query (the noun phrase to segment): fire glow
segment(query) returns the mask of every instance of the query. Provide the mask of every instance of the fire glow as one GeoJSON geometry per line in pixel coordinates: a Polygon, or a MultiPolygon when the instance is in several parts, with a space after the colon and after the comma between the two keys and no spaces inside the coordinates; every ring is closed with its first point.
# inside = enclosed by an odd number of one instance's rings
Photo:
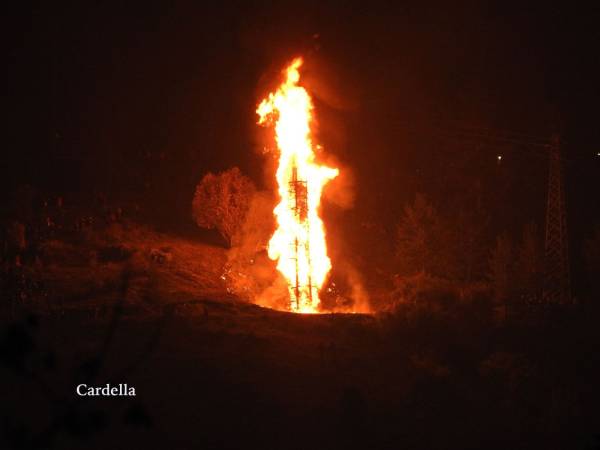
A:
{"type": "Polygon", "coordinates": [[[297,58],[284,70],[285,80],[276,91],[271,93],[258,105],[259,125],[275,125],[275,137],[278,149],[278,164],[276,175],[280,200],[273,212],[277,220],[277,227],[268,244],[268,254],[271,259],[277,261],[277,268],[287,281],[290,298],[290,310],[294,312],[307,313],[317,313],[320,303],[319,292],[331,269],[331,262],[327,254],[325,230],[319,212],[322,191],[327,182],[338,176],[339,170],[315,163],[315,151],[311,137],[311,122],[313,118],[313,106],[311,98],[306,89],[298,84],[300,77],[299,69],[303,62],[301,58],[297,58]]]}

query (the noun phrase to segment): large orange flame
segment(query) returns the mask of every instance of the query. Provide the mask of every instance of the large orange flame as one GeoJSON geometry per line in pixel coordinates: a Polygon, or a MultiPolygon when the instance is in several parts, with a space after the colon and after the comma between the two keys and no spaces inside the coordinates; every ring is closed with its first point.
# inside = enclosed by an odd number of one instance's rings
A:
{"type": "Polygon", "coordinates": [[[311,139],[311,126],[313,106],[310,96],[304,87],[298,85],[300,78],[299,69],[303,62],[301,58],[297,58],[285,69],[285,80],[275,92],[271,93],[258,105],[259,124],[275,124],[275,132],[279,158],[276,176],[280,201],[274,210],[277,221],[277,228],[268,245],[268,253],[270,258],[277,261],[277,268],[287,281],[290,295],[290,310],[295,312],[310,313],[317,312],[320,304],[319,291],[332,267],[327,252],[324,227],[319,214],[319,208],[322,191],[326,183],[338,175],[339,170],[315,163],[315,153],[311,139]]]}

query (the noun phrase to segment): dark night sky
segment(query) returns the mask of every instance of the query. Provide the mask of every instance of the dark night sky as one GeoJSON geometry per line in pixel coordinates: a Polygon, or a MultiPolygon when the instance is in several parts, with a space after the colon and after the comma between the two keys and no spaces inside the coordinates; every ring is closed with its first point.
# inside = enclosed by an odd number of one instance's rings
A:
{"type": "Polygon", "coordinates": [[[7,95],[11,116],[2,164],[6,188],[27,182],[43,190],[72,193],[103,189],[116,198],[152,192],[145,200],[176,219],[186,220],[194,184],[205,172],[238,165],[258,183],[266,186],[254,111],[257,102],[277,80],[277,72],[293,55],[306,55],[305,82],[316,98],[320,138],[329,153],[354,172],[357,195],[355,211],[348,214],[364,222],[374,215],[393,225],[404,203],[418,191],[428,192],[439,205],[448,202],[443,194],[459,184],[466,189],[479,178],[488,186],[489,208],[500,229],[516,230],[526,220],[543,220],[546,160],[528,148],[466,148],[468,143],[439,137],[460,128],[492,128],[545,137],[558,130],[566,140],[568,195],[572,233],[584,236],[600,216],[597,183],[600,166],[597,118],[600,42],[599,11],[572,6],[510,6],[492,7],[473,2],[436,7],[365,2],[354,8],[343,2],[280,2],[276,7],[267,2],[213,4],[148,2],[141,6],[41,3],[37,6],[7,13],[5,65],[8,70],[7,95]],[[498,150],[507,153],[501,166],[496,163],[498,150]]]}

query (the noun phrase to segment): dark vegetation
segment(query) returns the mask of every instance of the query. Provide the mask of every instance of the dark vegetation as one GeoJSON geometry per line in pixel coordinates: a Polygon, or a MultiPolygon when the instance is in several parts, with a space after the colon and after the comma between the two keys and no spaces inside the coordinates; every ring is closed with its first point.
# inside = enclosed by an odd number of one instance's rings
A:
{"type": "MultiPolygon", "coordinates": [[[[528,299],[538,291],[539,238],[533,225],[528,225],[515,249],[507,236],[501,236],[487,253],[453,262],[454,277],[445,274],[444,265],[457,255],[456,247],[446,247],[441,216],[423,196],[407,206],[398,226],[398,255],[412,262],[391,275],[390,289],[380,296],[376,314],[301,316],[260,308],[247,302],[252,288],[240,289],[242,276],[231,273],[249,268],[242,262],[265,251],[257,245],[269,235],[252,216],[269,204],[269,199],[257,195],[242,224],[235,225],[244,237],[229,249],[143,227],[125,207],[106,207],[106,214],[89,215],[58,200],[52,210],[42,203],[43,218],[6,222],[0,347],[3,394],[2,443],[10,448],[108,448],[115,444],[138,448],[464,448],[597,448],[600,364],[595,346],[600,342],[595,305],[589,301],[570,307],[541,307],[528,299]],[[75,396],[74,386],[83,382],[93,385],[126,383],[136,388],[136,398],[83,399],[75,396]]],[[[590,269],[594,269],[597,238],[590,239],[586,248],[590,269]]]]}
{"type": "Polygon", "coordinates": [[[250,179],[241,174],[239,168],[235,167],[231,169],[216,175],[211,173],[206,174],[197,186],[192,203],[192,215],[198,226],[208,229],[216,229],[230,248],[236,236],[240,233],[242,225],[248,213],[249,208],[256,189],[250,179]]]}
{"type": "Polygon", "coordinates": [[[142,5],[104,2],[11,2],[4,27],[7,125],[0,155],[0,448],[152,449],[233,448],[600,449],[599,382],[600,204],[597,200],[600,129],[597,124],[599,64],[598,8],[575,2],[528,4],[505,2],[393,2],[352,5],[340,2],[149,2],[142,5]],[[255,104],[273,87],[280,70],[296,53],[307,57],[302,80],[314,98],[317,123],[314,140],[340,169],[347,186],[327,189],[323,209],[333,270],[323,301],[331,308],[367,299],[374,314],[299,316],[259,307],[251,303],[277,276],[264,248],[272,230],[273,180],[272,138],[256,130],[255,104]],[[569,306],[542,304],[548,151],[544,143],[556,132],[561,135],[573,301],[569,306]],[[136,386],[135,398],[78,398],[75,385],[109,383],[136,386]]]}
{"type": "Polygon", "coordinates": [[[533,320],[494,322],[490,305],[442,303],[435,308],[406,307],[396,313],[372,316],[352,315],[295,316],[233,301],[200,300],[142,313],[118,307],[96,320],[91,314],[37,315],[4,326],[1,343],[3,380],[10,388],[4,396],[4,442],[16,448],[106,448],[118,441],[121,445],[150,448],[384,448],[403,446],[414,448],[597,448],[598,365],[596,347],[599,336],[595,321],[582,312],[548,311],[533,320]],[[136,399],[79,399],[74,396],[73,385],[80,382],[102,383],[124,381],[137,388],[136,399]]]}

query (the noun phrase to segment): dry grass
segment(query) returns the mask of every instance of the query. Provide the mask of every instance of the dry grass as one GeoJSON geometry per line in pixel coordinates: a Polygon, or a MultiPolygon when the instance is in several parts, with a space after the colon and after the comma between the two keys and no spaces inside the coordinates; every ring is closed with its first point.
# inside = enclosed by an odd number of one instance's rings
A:
{"type": "Polygon", "coordinates": [[[220,299],[227,296],[226,285],[221,277],[226,259],[226,250],[208,245],[157,232],[135,224],[129,223],[94,232],[89,231],[69,239],[46,241],[43,250],[42,267],[40,276],[50,295],[49,302],[56,302],[63,307],[76,307],[94,305],[117,300],[125,300],[126,304],[148,307],[207,298],[220,299]]]}

